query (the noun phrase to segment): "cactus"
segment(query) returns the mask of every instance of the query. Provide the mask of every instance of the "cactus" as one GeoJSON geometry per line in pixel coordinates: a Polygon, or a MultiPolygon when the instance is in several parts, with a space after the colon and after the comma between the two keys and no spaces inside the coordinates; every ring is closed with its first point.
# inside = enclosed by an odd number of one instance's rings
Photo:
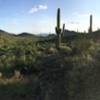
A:
{"type": "Polygon", "coordinates": [[[90,15],[90,24],[89,33],[92,33],[92,15],[90,15]]]}
{"type": "Polygon", "coordinates": [[[60,21],[60,8],[58,8],[57,13],[57,25],[55,29],[57,36],[56,46],[58,50],[60,48],[61,40],[61,34],[60,21]]]}
{"type": "Polygon", "coordinates": [[[65,28],[65,24],[63,24],[62,33],[62,38],[64,36],[65,28]]]}

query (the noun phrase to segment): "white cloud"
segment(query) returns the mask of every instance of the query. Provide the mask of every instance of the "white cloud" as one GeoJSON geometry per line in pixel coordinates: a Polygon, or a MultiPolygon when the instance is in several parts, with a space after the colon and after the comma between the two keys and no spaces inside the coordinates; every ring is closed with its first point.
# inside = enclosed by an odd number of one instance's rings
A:
{"type": "Polygon", "coordinates": [[[34,13],[38,11],[38,8],[36,7],[34,7],[30,9],[29,12],[30,14],[34,13]]]}
{"type": "Polygon", "coordinates": [[[47,5],[39,5],[38,9],[40,10],[44,10],[48,9],[47,5]]]}
{"type": "Polygon", "coordinates": [[[48,8],[48,6],[46,5],[38,5],[33,7],[29,10],[30,15],[31,14],[32,14],[39,11],[43,10],[47,10],[48,8]]]}

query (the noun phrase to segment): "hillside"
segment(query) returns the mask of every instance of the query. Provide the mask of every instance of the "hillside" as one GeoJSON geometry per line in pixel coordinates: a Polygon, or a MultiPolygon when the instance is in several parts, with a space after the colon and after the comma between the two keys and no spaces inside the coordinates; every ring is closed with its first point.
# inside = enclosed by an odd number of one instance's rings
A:
{"type": "Polygon", "coordinates": [[[18,34],[17,36],[27,37],[28,35],[29,37],[36,36],[30,33],[23,32],[23,33],[18,34]]]}
{"type": "Polygon", "coordinates": [[[35,100],[49,100],[47,99],[54,100],[86,100],[95,100],[93,99],[99,100],[100,98],[99,93],[100,95],[100,89],[98,88],[100,83],[99,77],[100,75],[100,67],[99,69],[100,63],[100,31],[97,31],[90,34],[77,34],[76,32],[66,31],[70,34],[74,33],[76,34],[70,37],[69,35],[64,37],[63,38],[62,43],[63,41],[62,46],[60,50],[57,50],[55,46],[55,35],[50,35],[44,38],[39,38],[33,36],[35,35],[25,33],[17,35],[10,34],[4,31],[0,31],[0,76],[1,74],[0,81],[0,88],[1,92],[0,93],[0,97],[5,98],[4,100],[8,99],[4,95],[8,95],[10,99],[8,100],[12,100],[13,97],[18,100],[20,99],[23,100],[35,100]],[[18,74],[16,77],[16,71],[21,74],[18,74]],[[19,84],[16,83],[18,82],[19,84]]]}

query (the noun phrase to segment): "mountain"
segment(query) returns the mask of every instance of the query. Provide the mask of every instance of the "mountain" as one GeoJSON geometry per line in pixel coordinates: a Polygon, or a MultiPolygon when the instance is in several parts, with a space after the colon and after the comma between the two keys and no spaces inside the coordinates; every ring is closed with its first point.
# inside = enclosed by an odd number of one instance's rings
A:
{"type": "Polygon", "coordinates": [[[25,37],[36,37],[36,35],[30,33],[24,32],[19,34],[16,36],[25,37]]]}
{"type": "Polygon", "coordinates": [[[39,34],[38,35],[38,36],[42,37],[46,37],[50,34],[46,33],[41,33],[39,34]]]}
{"type": "Polygon", "coordinates": [[[15,34],[7,32],[3,30],[0,30],[0,36],[15,36],[15,34]]]}
{"type": "Polygon", "coordinates": [[[72,36],[77,35],[78,32],[66,30],[65,29],[64,34],[65,38],[67,36],[72,36]]]}
{"type": "MultiPolygon", "coordinates": [[[[46,33],[41,33],[37,35],[31,33],[25,32],[21,33],[17,35],[16,35],[12,33],[7,32],[3,30],[0,30],[0,35],[5,36],[11,36],[24,37],[48,37],[50,35],[46,33]]],[[[73,36],[77,34],[77,32],[66,30],[65,30],[64,34],[65,38],[67,36],[73,36]]]]}

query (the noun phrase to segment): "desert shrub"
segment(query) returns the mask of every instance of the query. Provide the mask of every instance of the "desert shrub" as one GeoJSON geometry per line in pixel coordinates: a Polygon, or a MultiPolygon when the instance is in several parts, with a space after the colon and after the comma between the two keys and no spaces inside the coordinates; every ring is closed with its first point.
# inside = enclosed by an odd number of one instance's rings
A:
{"type": "Polygon", "coordinates": [[[60,48],[60,52],[65,54],[69,54],[68,55],[72,53],[72,49],[70,47],[66,46],[61,46],[60,48]]]}
{"type": "Polygon", "coordinates": [[[85,39],[80,40],[82,39],[77,39],[79,40],[75,40],[71,42],[71,46],[73,50],[73,54],[81,54],[86,52],[87,50],[88,52],[88,49],[91,45],[91,40],[85,39]]]}
{"type": "Polygon", "coordinates": [[[14,75],[14,70],[13,66],[6,65],[5,67],[4,65],[4,67],[0,69],[3,75],[3,77],[8,77],[8,78],[14,75]]]}
{"type": "Polygon", "coordinates": [[[57,49],[52,47],[50,47],[46,49],[45,53],[49,54],[53,54],[57,53],[57,49]]]}

